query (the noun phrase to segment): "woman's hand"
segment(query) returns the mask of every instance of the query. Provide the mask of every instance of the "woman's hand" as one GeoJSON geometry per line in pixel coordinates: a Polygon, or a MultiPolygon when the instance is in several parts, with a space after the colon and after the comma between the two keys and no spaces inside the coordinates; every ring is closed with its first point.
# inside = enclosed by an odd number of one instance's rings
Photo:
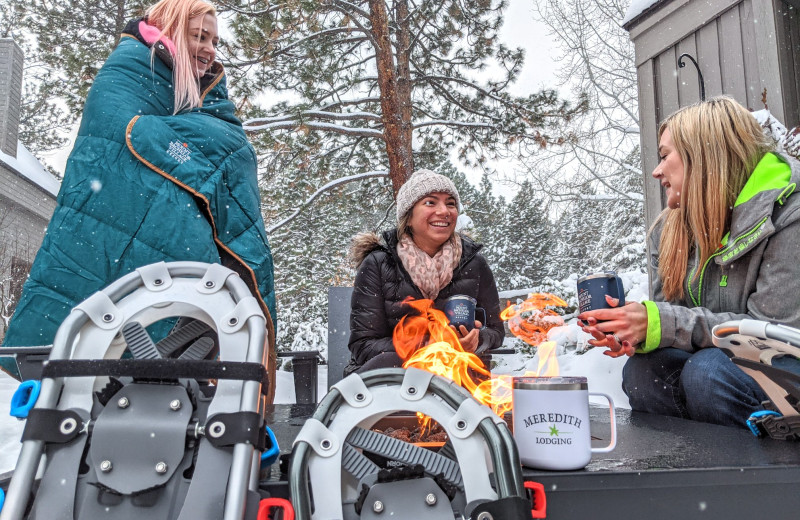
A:
{"type": "Polygon", "coordinates": [[[647,331],[647,311],[643,304],[636,302],[630,302],[618,308],[619,300],[606,295],[606,301],[612,308],[583,312],[576,317],[581,321],[583,331],[593,336],[594,339],[588,341],[590,345],[609,348],[604,354],[615,358],[624,355],[630,356],[634,355],[636,346],[645,340],[647,331]]]}
{"type": "Polygon", "coordinates": [[[481,322],[475,319],[475,327],[469,332],[464,325],[459,325],[458,328],[451,326],[455,331],[461,345],[462,349],[466,352],[474,353],[479,345],[479,330],[482,326],[481,322]]]}

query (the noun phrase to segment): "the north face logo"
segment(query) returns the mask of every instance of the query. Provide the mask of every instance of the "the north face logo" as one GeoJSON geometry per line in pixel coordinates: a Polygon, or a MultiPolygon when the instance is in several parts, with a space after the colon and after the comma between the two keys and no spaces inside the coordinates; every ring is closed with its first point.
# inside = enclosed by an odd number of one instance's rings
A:
{"type": "Polygon", "coordinates": [[[178,163],[182,164],[189,160],[191,152],[190,151],[187,144],[177,141],[172,141],[166,151],[169,155],[175,159],[178,163]]]}

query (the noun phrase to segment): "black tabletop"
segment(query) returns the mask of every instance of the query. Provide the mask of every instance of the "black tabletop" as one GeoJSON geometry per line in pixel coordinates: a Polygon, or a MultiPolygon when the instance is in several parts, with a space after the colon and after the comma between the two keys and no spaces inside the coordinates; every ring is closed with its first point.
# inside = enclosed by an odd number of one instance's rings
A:
{"type": "MultiPolygon", "coordinates": [[[[548,497],[548,519],[589,517],[594,519],[647,518],[651,520],[662,518],[738,519],[743,518],[800,518],[800,443],[754,437],[747,429],[722,426],[617,409],[617,446],[613,452],[595,455],[585,470],[569,472],[547,472],[524,468],[525,479],[543,483],[548,497]]],[[[593,407],[591,412],[593,444],[606,446],[611,432],[607,410],[593,407]]]]}
{"type": "MultiPolygon", "coordinates": [[[[726,427],[617,409],[617,446],[613,452],[595,455],[586,469],[561,473],[523,468],[525,479],[543,483],[547,498],[547,518],[551,520],[585,518],[616,520],[643,517],[653,520],[664,518],[736,519],[741,518],[800,518],[800,443],[755,438],[746,428],[726,427]]],[[[268,408],[267,420],[279,441],[282,455],[291,453],[291,444],[305,421],[313,412],[314,405],[274,405],[268,408]]],[[[593,444],[605,446],[611,434],[607,408],[591,407],[593,444]]],[[[276,464],[268,477],[277,487],[285,478],[276,464]]]]}

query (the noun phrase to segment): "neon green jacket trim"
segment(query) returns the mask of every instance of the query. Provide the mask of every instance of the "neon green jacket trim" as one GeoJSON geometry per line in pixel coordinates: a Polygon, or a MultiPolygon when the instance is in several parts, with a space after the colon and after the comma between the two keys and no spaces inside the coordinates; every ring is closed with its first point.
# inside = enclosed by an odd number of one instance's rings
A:
{"type": "Polygon", "coordinates": [[[661,322],[658,308],[654,301],[642,301],[646,309],[648,322],[646,339],[640,348],[636,349],[636,353],[646,353],[657,349],[661,341],[661,322]]]}

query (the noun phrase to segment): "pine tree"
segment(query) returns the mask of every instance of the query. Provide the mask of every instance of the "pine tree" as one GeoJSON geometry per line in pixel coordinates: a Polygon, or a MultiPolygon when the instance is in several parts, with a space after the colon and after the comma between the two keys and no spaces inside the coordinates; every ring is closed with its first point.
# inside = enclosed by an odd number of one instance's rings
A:
{"type": "Polygon", "coordinates": [[[36,59],[48,67],[53,79],[59,82],[59,88],[50,94],[60,96],[75,117],[80,115],[87,94],[98,71],[118,42],[123,29],[128,21],[144,14],[144,9],[153,2],[146,0],[74,0],[70,2],[54,2],[46,0],[10,0],[13,9],[18,10],[22,15],[19,19],[19,30],[34,36],[36,59]]]}
{"type": "MultiPolygon", "coordinates": [[[[345,259],[349,239],[358,231],[383,229],[394,224],[393,195],[415,168],[424,167],[448,173],[462,190],[464,207],[476,223],[476,232],[485,236],[487,256],[498,251],[505,201],[491,197],[490,188],[474,192],[450,162],[450,156],[473,168],[508,153],[509,145],[530,153],[560,139],[560,126],[584,107],[561,101],[554,90],[544,90],[526,97],[512,96],[508,91],[523,63],[523,51],[501,45],[498,35],[507,1],[312,0],[272,3],[265,0],[232,0],[215,2],[232,38],[223,41],[217,56],[226,66],[229,89],[258,155],[264,215],[275,259],[280,323],[287,316],[281,348],[292,348],[292,335],[310,333],[298,324],[324,316],[326,285],[352,280],[352,272],[345,259]]],[[[79,0],[65,5],[39,0],[8,0],[22,12],[20,26],[31,36],[39,62],[49,67],[53,81],[40,97],[59,102],[33,110],[43,117],[66,105],[65,124],[77,118],[93,78],[117,42],[126,21],[141,15],[149,0],[79,0]]]]}
{"type": "Polygon", "coordinates": [[[591,185],[584,185],[582,195],[583,199],[578,199],[566,203],[566,209],[561,213],[556,222],[555,268],[554,273],[557,279],[562,279],[572,274],[580,275],[603,269],[602,259],[597,254],[609,247],[602,241],[602,231],[605,220],[603,210],[596,201],[588,202],[595,195],[595,191],[591,185]]]}
{"type": "MultiPolygon", "coordinates": [[[[465,206],[468,214],[473,222],[474,226],[470,234],[474,239],[483,245],[482,253],[486,258],[496,278],[498,267],[505,253],[502,237],[502,229],[504,225],[506,200],[493,194],[493,185],[488,173],[484,172],[471,200],[462,195],[462,202],[465,206]]],[[[502,280],[496,280],[499,289],[503,290],[505,286],[502,280]]]]}
{"type": "MultiPolygon", "coordinates": [[[[40,158],[42,153],[62,148],[67,142],[70,129],[77,119],[78,113],[64,107],[65,100],[75,98],[70,93],[70,87],[78,83],[75,77],[62,73],[69,62],[61,62],[62,52],[80,46],[63,43],[74,41],[76,34],[64,34],[59,32],[65,21],[56,16],[47,17],[43,22],[37,21],[46,9],[41,1],[9,0],[0,12],[0,38],[12,38],[20,47],[24,55],[23,74],[23,88],[20,111],[19,141],[40,158]],[[61,39],[55,48],[40,40],[39,33],[46,30],[50,32],[50,38],[57,34],[61,39]]],[[[48,167],[53,173],[57,173],[52,168],[48,167]]]]}
{"type": "MultiPolygon", "coordinates": [[[[637,201],[622,199],[611,203],[603,203],[604,208],[603,242],[614,246],[606,249],[602,257],[603,263],[618,271],[637,270],[644,270],[646,266],[646,235],[643,205],[637,201]]],[[[643,179],[639,172],[622,168],[613,182],[615,188],[622,192],[640,193],[643,189],[643,179]]],[[[634,161],[638,163],[640,159],[639,149],[637,146],[631,153],[630,162],[634,161]]]]}
{"type": "Polygon", "coordinates": [[[305,207],[289,226],[284,226],[271,233],[270,242],[274,254],[279,317],[278,346],[280,350],[290,350],[323,347],[327,337],[327,289],[331,286],[346,286],[352,284],[354,271],[348,260],[350,241],[355,234],[364,231],[380,232],[393,226],[395,222],[390,185],[383,179],[375,179],[357,183],[345,184],[325,193],[316,202],[305,207]]]}
{"type": "Polygon", "coordinates": [[[506,87],[517,78],[523,59],[523,52],[500,44],[497,35],[506,1],[463,2],[456,0],[411,2],[407,0],[379,1],[314,0],[272,5],[258,2],[234,2],[222,7],[229,10],[234,39],[225,49],[238,73],[232,82],[238,95],[247,102],[241,106],[252,115],[245,127],[254,132],[301,131],[306,137],[285,139],[302,147],[302,163],[345,157],[355,171],[388,170],[395,193],[414,169],[416,150],[432,148],[458,149],[461,158],[470,164],[482,163],[504,150],[509,142],[544,144],[552,138],[557,125],[574,111],[552,91],[543,91],[524,98],[511,96],[506,87]],[[260,107],[258,93],[266,88],[291,96],[291,101],[260,107]],[[478,81],[490,63],[497,63],[497,78],[478,81]]]}
{"type": "Polygon", "coordinates": [[[505,209],[505,218],[503,223],[501,240],[504,253],[495,273],[499,285],[508,290],[513,289],[531,288],[542,285],[550,273],[550,260],[555,243],[550,222],[543,203],[536,195],[530,182],[525,182],[509,205],[505,209]]]}

